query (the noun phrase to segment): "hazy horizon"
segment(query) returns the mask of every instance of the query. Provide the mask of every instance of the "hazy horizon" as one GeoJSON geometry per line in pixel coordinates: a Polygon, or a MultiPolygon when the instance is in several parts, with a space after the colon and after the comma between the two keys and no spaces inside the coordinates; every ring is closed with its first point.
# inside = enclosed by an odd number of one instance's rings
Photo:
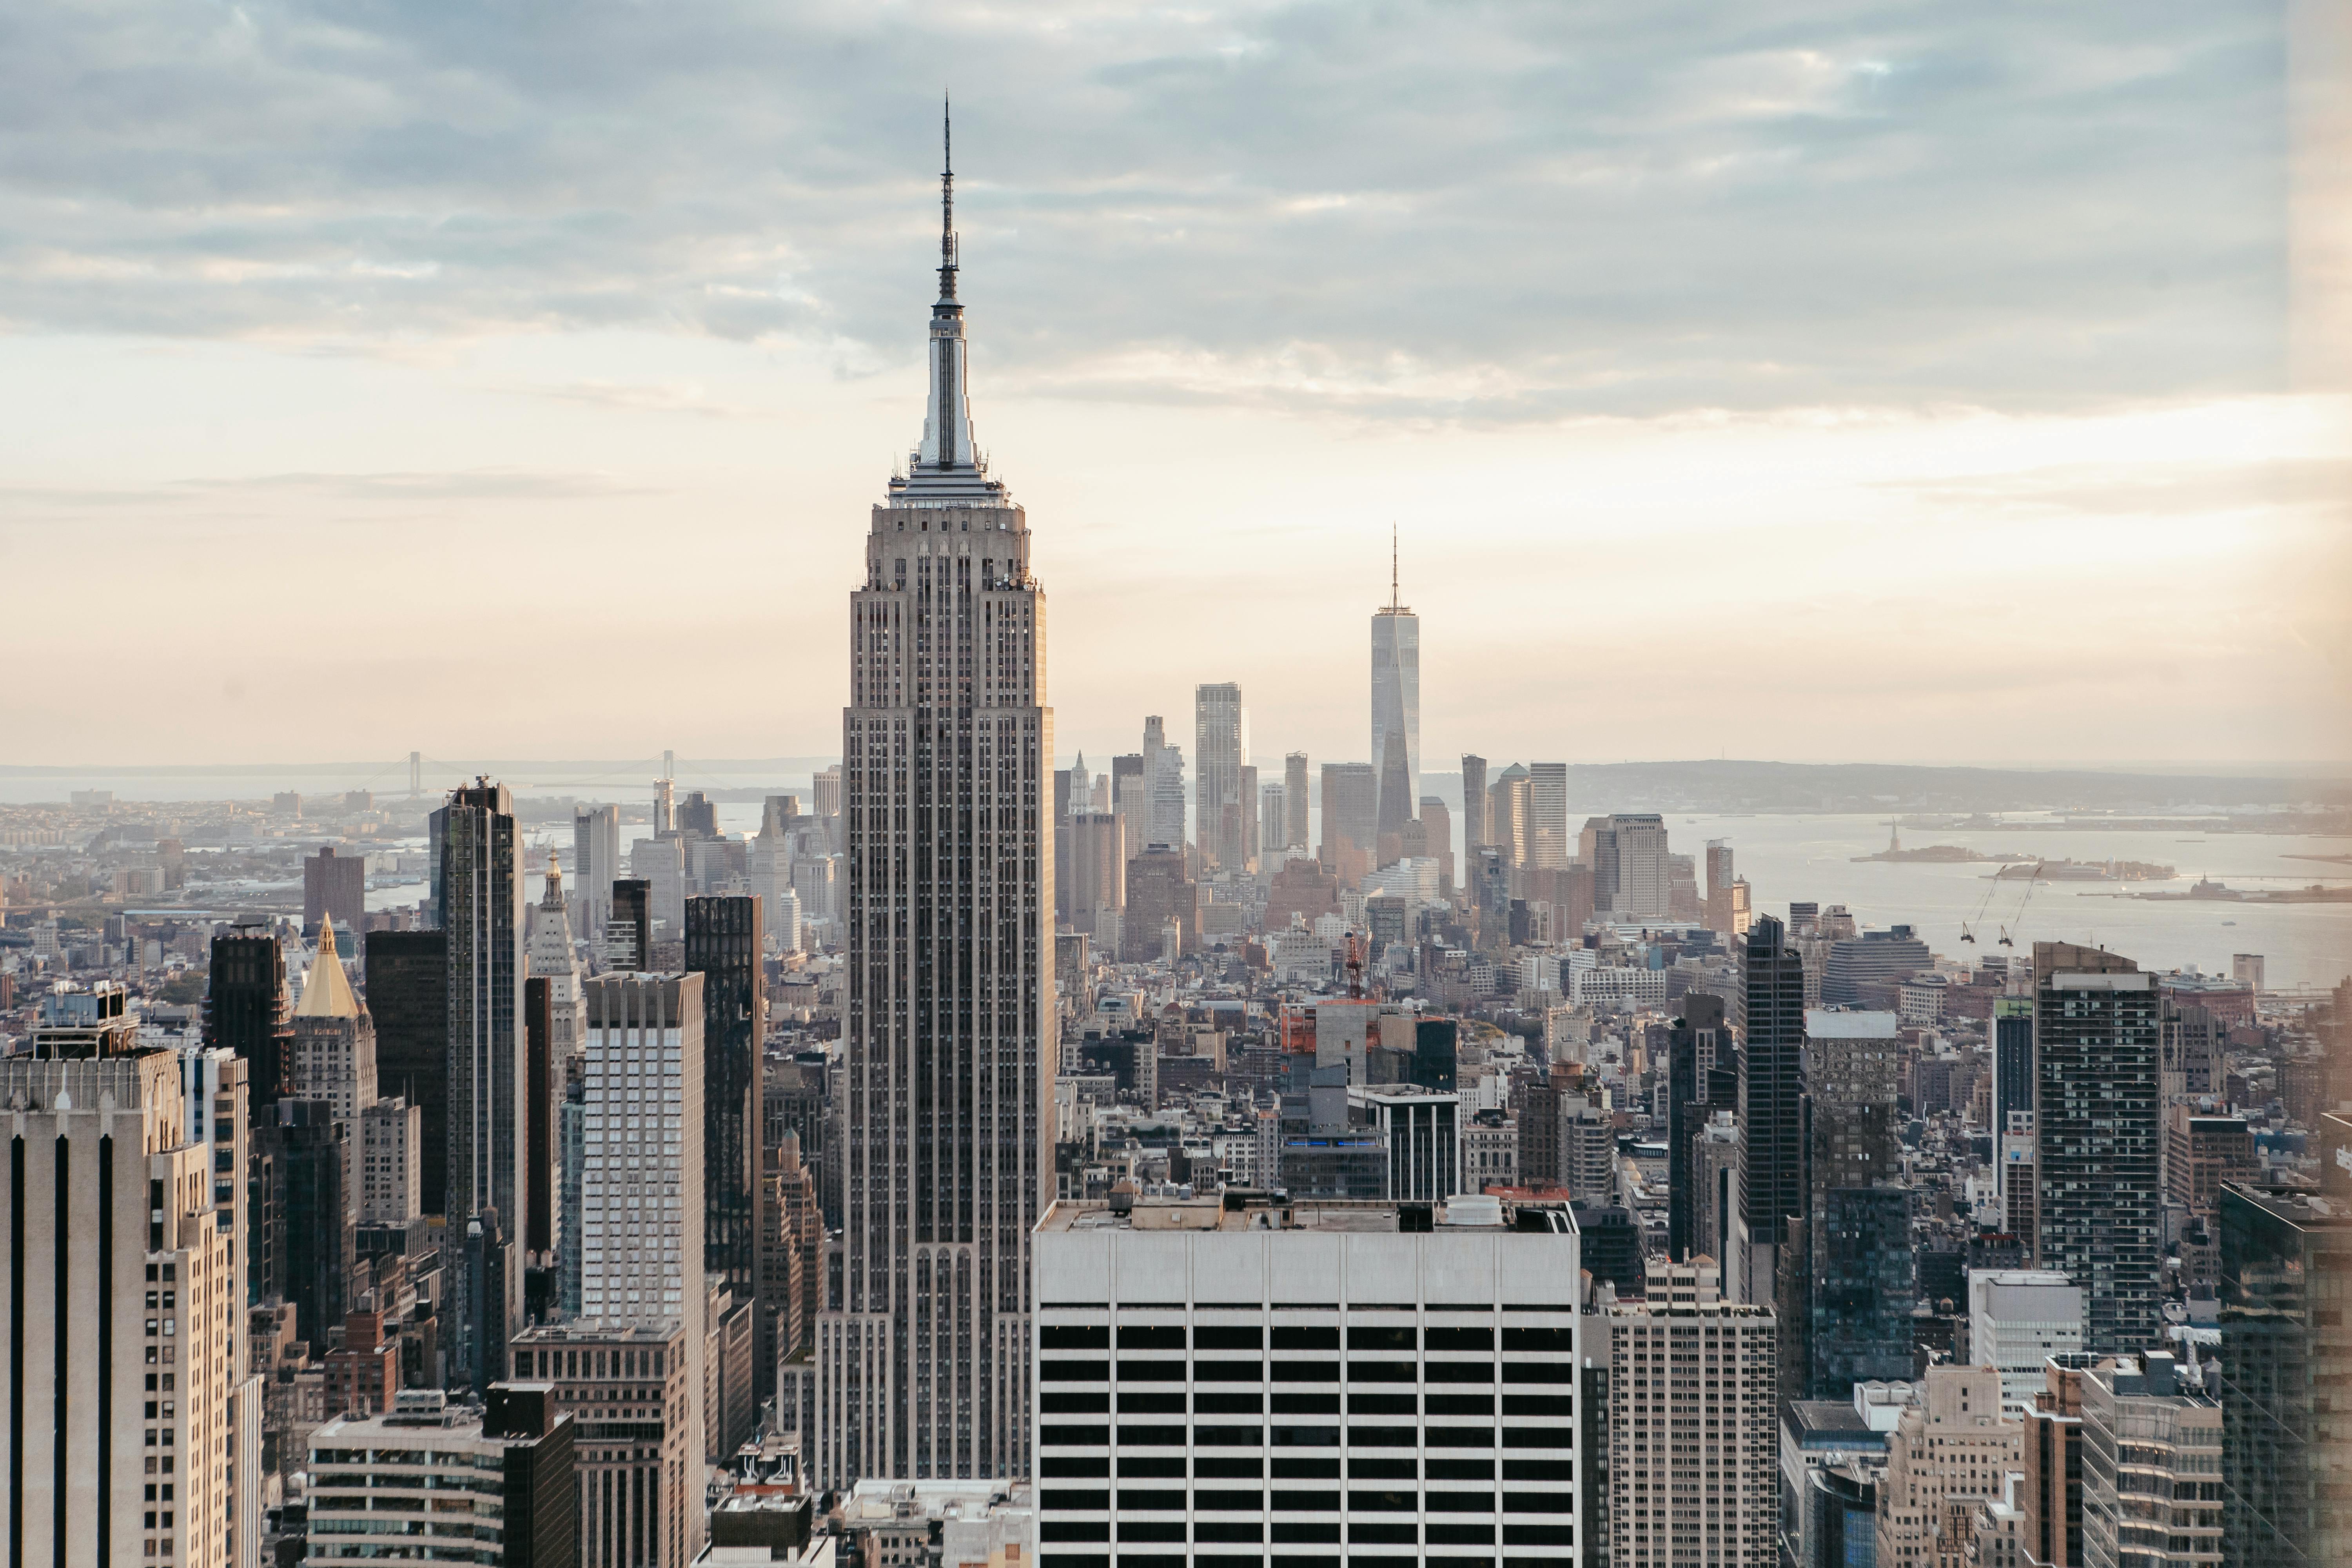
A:
{"type": "Polygon", "coordinates": [[[924,329],[938,243],[939,86],[952,85],[976,430],[1034,529],[1060,752],[1130,750],[1149,711],[1189,745],[1193,684],[1239,680],[1259,752],[1367,757],[1367,620],[1389,595],[1389,529],[1402,532],[1403,599],[1421,614],[1424,755],[2067,758],[2104,767],[2159,749],[2185,767],[2351,763],[2352,630],[2343,594],[2352,401],[2325,352],[2342,169],[2295,120],[2294,17],[2263,5],[2040,10],[1790,4],[1688,13],[1212,4],[1178,14],[1031,8],[358,13],[289,0],[223,11],[48,12],[20,28],[0,74],[33,137],[0,163],[0,410],[15,437],[0,500],[0,561],[22,583],[5,631],[24,672],[0,701],[12,762],[360,754],[381,734],[446,754],[567,753],[622,730],[693,754],[760,755],[835,745],[866,513],[919,430],[924,329]]]}

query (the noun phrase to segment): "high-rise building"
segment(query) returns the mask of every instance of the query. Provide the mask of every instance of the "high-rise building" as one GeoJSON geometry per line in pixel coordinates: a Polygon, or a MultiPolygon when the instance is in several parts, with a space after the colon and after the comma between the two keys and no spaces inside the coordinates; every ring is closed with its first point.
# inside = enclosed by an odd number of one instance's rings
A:
{"type": "Polygon", "coordinates": [[[813,1340],[819,1304],[824,1227],[816,1172],[803,1160],[799,1135],[789,1131],[763,1152],[758,1285],[755,1293],[755,1375],[758,1396],[763,1400],[774,1394],[778,1363],[785,1357],[804,1358],[813,1340]]]}
{"type": "Polygon", "coordinates": [[[2222,1484],[2225,1560],[2234,1568],[2308,1568],[2352,1562],[2352,1502],[2343,1480],[2352,1470],[2352,1429],[2336,1417],[2337,1391],[2352,1385],[2352,1332],[2338,1304],[2352,1277],[2352,1209],[2341,1198],[2232,1184],[2223,1187],[2220,1205],[2220,1397],[2224,1430],[2222,1484]]]}
{"type": "Polygon", "coordinates": [[[1052,1181],[1049,1082],[1054,1069],[1053,842],[1045,822],[1054,716],[1045,704],[1045,591],[1031,573],[1026,513],[973,449],[949,179],[942,179],[946,220],[929,342],[929,397],[923,444],[870,517],[866,585],[852,595],[853,690],[844,724],[844,808],[848,826],[847,1001],[843,1028],[844,1220],[839,1291],[821,1318],[816,1352],[818,1428],[809,1468],[816,1485],[838,1489],[860,1478],[997,1478],[1029,1474],[1028,1263],[1031,1234],[1052,1181]]]}
{"type": "Polygon", "coordinates": [[[1286,754],[1284,780],[1286,826],[1284,847],[1305,847],[1313,843],[1309,819],[1311,805],[1308,754],[1302,751],[1286,754]]]}
{"type": "Polygon", "coordinates": [[[303,936],[315,940],[324,920],[331,919],[348,932],[359,932],[364,912],[366,862],[364,857],[339,856],[333,846],[324,846],[303,861],[304,883],[303,936]]]}
{"type": "Polygon", "coordinates": [[[630,847],[628,857],[631,878],[646,882],[650,917],[654,926],[665,940],[677,941],[682,926],[688,879],[684,841],[674,831],[660,837],[638,839],[630,847]]]}
{"type": "Polygon", "coordinates": [[[1958,1546],[1946,1543],[1952,1502],[2002,1498],[2006,1476],[2020,1468],[2022,1457],[2023,1424],[2004,1412],[2000,1374],[1993,1367],[1939,1364],[1927,1367],[1919,1402],[1903,1410],[1889,1438],[1887,1469],[1880,1486],[1876,1563],[1958,1563],[1958,1546]]]}
{"type": "Polygon", "coordinates": [[[705,1221],[704,1269],[724,1278],[738,1301],[751,1300],[756,1275],[758,1214],[756,1194],[762,1107],[760,1081],[766,1018],[760,900],[752,897],[724,895],[689,899],[687,909],[686,958],[688,970],[702,976],[702,1079],[705,1221]]]}
{"type": "Polygon", "coordinates": [[[1382,770],[1376,782],[1373,815],[1376,823],[1411,819],[1421,795],[1420,685],[1418,617],[1401,603],[1401,587],[1392,537],[1392,585],[1390,604],[1375,611],[1370,621],[1370,754],[1374,767],[1382,770]],[[1402,776],[1402,800],[1390,798],[1389,735],[1400,736],[1399,761],[1402,776]]]}
{"type": "Polygon", "coordinates": [[[1990,1364],[2000,1372],[2004,1402],[2014,1414],[2030,1410],[2045,1387],[2045,1364],[2051,1356],[2081,1352],[2083,1342],[2083,1293],[2063,1274],[2046,1269],[1971,1269],[1969,1275],[1969,1355],[1977,1364],[1990,1364]]]}
{"type": "Polygon", "coordinates": [[[1737,1291],[1743,1300],[1760,1303],[1774,1301],[1779,1257],[1788,1218],[1805,1215],[1802,1051],[1806,1031],[1801,958],[1787,944],[1780,921],[1763,916],[1753,924],[1742,949],[1744,1040],[1739,1058],[1741,1147],[1739,1210],[1736,1237],[1737,1291]]]}
{"type": "Polygon", "coordinates": [[[1996,1180],[2001,1205],[2003,1228],[2020,1237],[2030,1257],[2035,1246],[2034,1221],[2038,1206],[2034,1159],[2033,1106],[2036,1090],[2033,1059],[2033,1005],[2031,997],[2000,996],[1993,1000],[1992,1033],[1993,1077],[1991,1101],[1996,1180]]]}
{"type": "Polygon", "coordinates": [[[1588,826],[1594,837],[1593,865],[1596,906],[1620,922],[1667,919],[1670,913],[1672,882],[1667,830],[1659,814],[1614,814],[1588,826]]]}
{"type": "Polygon", "coordinates": [[[575,921],[575,934],[593,943],[602,942],[605,923],[611,917],[611,886],[622,874],[617,805],[605,805],[574,809],[572,871],[577,890],[570,906],[575,921]]]}
{"type": "Polygon", "coordinates": [[[255,1109],[272,1103],[289,1089],[291,1079],[293,1035],[284,953],[276,936],[264,928],[238,927],[212,938],[203,1037],[206,1047],[229,1048],[248,1064],[248,1081],[255,1109]]]}
{"type": "Polygon", "coordinates": [[[2218,1568],[2223,1558],[2224,1489],[2213,1479],[2224,1472],[2224,1419],[2221,1406],[2197,1385],[2183,1383],[2176,1358],[2170,1352],[2154,1352],[2134,1356],[2094,1358],[2083,1370],[2083,1540],[2085,1568],[2124,1568],[2161,1562],[2168,1568],[2218,1568]]]}
{"type": "Polygon", "coordinates": [[[1793,1214],[1805,1223],[1805,1255],[1782,1278],[1795,1280],[1803,1315],[1792,1325],[1785,1320],[1800,1303],[1783,1300],[1783,1378],[1792,1389],[1801,1377],[1809,1399],[1848,1399],[1856,1382],[1903,1381],[1913,1371],[1912,1317],[1917,1293],[1911,1235],[1913,1194],[1903,1179],[1897,1094],[1901,1050],[1898,1016],[1893,1013],[1808,1011],[1804,1018],[1807,1202],[1793,1214]]]}
{"type": "Polygon", "coordinates": [[[1123,819],[1116,814],[1087,812],[1076,814],[1056,832],[1056,876],[1063,888],[1059,923],[1105,942],[1110,921],[1124,906],[1127,850],[1122,832],[1123,819]]]}
{"type": "Polygon", "coordinates": [[[570,912],[561,864],[551,851],[541,900],[532,921],[527,947],[527,973],[549,983],[550,1053],[556,1062],[565,1061],[577,1050],[580,1035],[580,968],[573,943],[577,929],[570,912]]]}
{"type": "Polygon", "coordinates": [[[1579,1237],[1565,1208],[1466,1196],[1439,1205],[1256,1202],[1229,1194],[1195,1200],[1141,1199],[1127,1213],[1098,1202],[1057,1202],[1041,1222],[1036,1245],[1039,1529],[1050,1558],[1062,1552],[1204,1564],[1340,1556],[1343,1542],[1409,1563],[1507,1560],[1538,1568],[1575,1564],[1581,1432],[1577,1417],[1579,1237]]]}
{"type": "Polygon", "coordinates": [[[1240,771],[1241,780],[1238,802],[1225,809],[1237,820],[1242,844],[1242,860],[1238,869],[1252,872],[1258,870],[1262,850],[1258,807],[1260,784],[1258,766],[1245,761],[1240,771]]]}
{"type": "Polygon", "coordinates": [[[1290,816],[1286,784],[1262,784],[1259,792],[1261,862],[1274,861],[1293,846],[1287,840],[1290,816]]]}
{"type": "Polygon", "coordinates": [[[1194,837],[1205,865],[1226,870],[1242,870],[1245,859],[1238,809],[1243,806],[1242,771],[1247,761],[1247,720],[1238,683],[1197,685],[1195,720],[1194,837]]]}
{"type": "Polygon", "coordinates": [[[1180,954],[1194,952],[1199,947],[1198,886],[1188,877],[1181,849],[1156,846],[1130,857],[1125,871],[1126,901],[1121,920],[1121,961],[1143,963],[1161,955],[1163,932],[1172,924],[1177,931],[1180,954]]]}
{"type": "Polygon", "coordinates": [[[1592,1320],[1608,1333],[1609,1415],[1608,1518],[1611,1538],[1603,1563],[1665,1568],[1770,1568],[1777,1561],[1779,1508],[1775,1319],[1770,1307],[1720,1300],[1716,1270],[1704,1260],[1681,1265],[1653,1258],[1645,1267],[1645,1300],[1617,1301],[1592,1320]]]}
{"type": "Polygon", "coordinates": [[[1704,1217],[1706,1234],[1722,1235],[1729,1209],[1702,1179],[1696,1156],[1701,1131],[1717,1110],[1737,1110],[1738,1090],[1737,1055],[1722,997],[1692,991],[1682,999],[1682,1014],[1671,1026],[1668,1052],[1668,1258],[1684,1262],[1692,1258],[1704,1217]]]}
{"type": "Polygon", "coordinates": [[[460,1307],[444,1331],[454,1340],[453,1377],[475,1389],[486,1389],[506,1364],[506,1341],[520,1320],[522,1268],[513,1251],[521,1227],[526,1091],[522,1012],[525,962],[520,847],[509,789],[480,779],[457,790],[434,816],[443,852],[437,903],[448,945],[447,1220],[452,1240],[468,1236],[480,1217],[495,1215],[497,1224],[480,1228],[486,1239],[496,1230],[509,1255],[495,1261],[503,1289],[493,1295],[478,1289],[471,1249],[454,1246],[453,1291],[460,1307]]]}
{"type": "Polygon", "coordinates": [[[699,1345],[704,1289],[704,1084],[707,979],[704,975],[634,973],[591,978],[584,989],[587,1032],[583,1063],[588,1122],[583,1217],[583,1315],[598,1321],[644,1323],[675,1320],[688,1326],[688,1345],[699,1345]]]}
{"type": "Polygon", "coordinates": [[[699,1347],[689,1356],[685,1331],[675,1319],[642,1324],[582,1321],[530,1327],[516,1336],[510,1352],[516,1383],[547,1385],[552,1408],[567,1409],[580,1421],[572,1463],[580,1568],[688,1568],[699,1552],[709,1519],[699,1479],[706,1461],[706,1431],[700,1415],[703,1383],[699,1347]]]}
{"type": "Polygon", "coordinates": [[[448,932],[441,930],[367,932],[364,943],[368,1005],[376,1027],[377,1088],[380,1096],[403,1098],[420,1113],[417,1200],[424,1214],[447,1215],[448,1092],[450,1067],[448,932]]]}
{"type": "Polygon", "coordinates": [[[1464,753],[1461,759],[1464,812],[1463,840],[1465,858],[1475,858],[1478,849],[1489,842],[1486,812],[1487,800],[1486,759],[1473,753],[1464,753]]]}
{"type": "MultiPolygon", "coordinates": [[[[1318,858],[1328,870],[1341,871],[1343,854],[1361,857],[1363,863],[1356,867],[1357,876],[1373,868],[1368,862],[1377,847],[1378,827],[1377,776],[1370,763],[1324,763],[1321,767],[1321,819],[1318,858]]],[[[1343,878],[1352,887],[1354,879],[1343,878]]]]}
{"type": "Polygon", "coordinates": [[[17,1109],[0,1185],[12,1223],[6,1354],[0,1354],[0,1444],[7,1471],[0,1523],[19,1563],[170,1563],[176,1568],[249,1568],[259,1560],[254,1476],[259,1436],[258,1392],[244,1377],[241,1194],[215,1203],[215,1149],[241,1133],[233,1061],[207,1060],[184,1088],[180,1053],[156,1048],[100,1059],[0,1058],[0,1099],[17,1109]],[[229,1093],[211,1097],[219,1146],[189,1126],[185,1106],[227,1067],[229,1093]]]}
{"type": "Polygon", "coordinates": [[[2155,1344],[2163,1333],[2158,1312],[2164,1250],[2160,1163],[2159,1069],[2161,999],[2154,979],[2121,955],[2066,942],[2038,942],[2034,944],[2036,1098],[2037,1262],[2067,1274],[2086,1294],[2085,1351],[2102,1356],[2155,1344]]]}
{"type": "Polygon", "coordinates": [[[1542,869],[1566,867],[1577,847],[1569,839],[1565,763],[1537,762],[1528,766],[1530,858],[1532,865],[1542,869]]]}
{"type": "MultiPolygon", "coordinates": [[[[437,1537],[465,1531],[466,1561],[505,1568],[572,1568],[580,1563],[585,1499],[576,1501],[575,1442],[583,1428],[575,1412],[559,1409],[546,1384],[491,1384],[485,1405],[457,1405],[439,1389],[403,1389],[394,1394],[391,1411],[374,1415],[339,1415],[311,1433],[309,1473],[321,1482],[308,1497],[309,1552],[304,1563],[321,1568],[345,1562],[342,1552],[400,1550],[446,1554],[451,1548],[387,1547],[370,1539],[387,1532],[387,1510],[426,1510],[437,1537]]],[[[648,1540],[628,1562],[667,1565],[648,1540]]],[[[403,1532],[424,1527],[421,1520],[403,1521],[403,1532]]]]}
{"type": "Polygon", "coordinates": [[[604,959],[607,967],[618,970],[633,970],[647,968],[652,957],[653,897],[651,883],[641,878],[616,879],[610,887],[609,902],[611,912],[604,931],[604,959]]]}
{"type": "Polygon", "coordinates": [[[2022,1483],[2020,1488],[2021,1568],[2079,1568],[2084,1559],[2082,1529],[2082,1367],[2088,1358],[2077,1352],[2047,1357],[2042,1369],[2045,1387],[2035,1394],[2032,1407],[2022,1412],[2022,1483]]]}
{"type": "Polygon", "coordinates": [[[421,1216],[422,1110],[400,1096],[382,1098],[361,1112],[358,1128],[360,1177],[358,1185],[359,1224],[363,1227],[407,1228],[421,1216]]]}
{"type": "Polygon", "coordinates": [[[331,918],[322,921],[318,933],[319,948],[301,994],[292,1013],[294,1071],[289,1097],[327,1102],[334,1119],[345,1126],[351,1162],[344,1175],[344,1192],[356,1194],[360,1187],[359,1115],[377,1100],[379,1089],[376,1042],[373,1018],[353,992],[339,955],[333,922],[331,918]]]}
{"type": "Polygon", "coordinates": [[[1376,831],[1377,864],[1382,868],[1403,857],[1406,830],[1413,824],[1416,801],[1411,788],[1411,771],[1407,763],[1402,731],[1391,727],[1383,740],[1383,753],[1378,763],[1378,795],[1376,831]]]}
{"type": "Polygon", "coordinates": [[[1147,760],[1141,752],[1114,755],[1109,785],[1111,813],[1122,818],[1124,837],[1131,851],[1141,847],[1150,826],[1147,782],[1147,760]]]}
{"type": "Polygon", "coordinates": [[[1706,883],[1704,907],[1706,926],[1727,941],[1737,934],[1733,929],[1731,889],[1736,879],[1733,850],[1727,841],[1717,839],[1706,841],[1704,853],[1706,883]]]}
{"type": "Polygon", "coordinates": [[[351,1148],[357,1127],[338,1120],[329,1102],[286,1097],[257,1119],[257,1140],[273,1184],[271,1210],[276,1221],[271,1275],[265,1296],[280,1298],[296,1308],[296,1335],[316,1345],[326,1344],[330,1329],[341,1324],[350,1304],[347,1290],[356,1256],[356,1203],[345,1177],[355,1163],[351,1148]]]}
{"type": "Polygon", "coordinates": [[[1440,896],[1450,899],[1454,886],[1455,861],[1453,829],[1450,810],[1439,796],[1423,796],[1420,803],[1421,819],[1426,852],[1439,861],[1440,896]]]}

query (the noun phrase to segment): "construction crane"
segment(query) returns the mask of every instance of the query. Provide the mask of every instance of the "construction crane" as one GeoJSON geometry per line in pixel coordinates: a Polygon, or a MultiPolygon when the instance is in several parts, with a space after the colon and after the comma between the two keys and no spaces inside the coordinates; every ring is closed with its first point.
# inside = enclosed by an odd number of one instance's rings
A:
{"type": "Polygon", "coordinates": [[[1982,923],[1987,909],[1998,890],[1998,886],[2007,868],[2005,864],[1990,875],[1988,890],[1972,918],[1962,922],[1960,941],[1964,943],[1974,944],[1978,941],[1973,929],[1982,923]]]}
{"type": "Polygon", "coordinates": [[[2010,923],[2000,927],[1998,945],[2013,948],[2017,945],[2009,928],[2013,925],[2021,929],[2021,920],[2037,884],[2042,879],[2046,861],[2038,861],[2027,880],[2027,885],[2017,910],[2010,923]]]}

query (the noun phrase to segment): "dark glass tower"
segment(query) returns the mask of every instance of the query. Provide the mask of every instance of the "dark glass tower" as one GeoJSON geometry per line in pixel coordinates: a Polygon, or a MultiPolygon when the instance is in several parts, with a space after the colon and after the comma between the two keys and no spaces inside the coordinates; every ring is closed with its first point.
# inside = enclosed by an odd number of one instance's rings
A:
{"type": "Polygon", "coordinates": [[[693,897],[686,902],[685,961],[688,971],[703,974],[705,1269],[725,1277],[738,1302],[751,1300],[756,1282],[759,1214],[756,1189],[760,1168],[761,1046],[765,1032],[765,995],[761,967],[762,931],[761,900],[753,895],[693,897]]]}
{"type": "Polygon", "coordinates": [[[2154,978],[2120,955],[2075,944],[2038,942],[2034,945],[2036,1100],[2037,1254],[2042,1267],[2063,1271],[2085,1292],[2084,1350],[2097,1356],[2155,1348],[2162,1336],[2159,1300],[2164,1247],[2159,1184],[2161,1001],[2154,978]]]}
{"type": "Polygon", "coordinates": [[[327,1344],[329,1330],[342,1325],[347,1309],[346,1286],[355,1261],[354,1206],[345,1188],[349,1129],[334,1118],[335,1108],[327,1100],[282,1100],[259,1118],[258,1141],[268,1157],[277,1228],[273,1292],[296,1306],[296,1333],[315,1346],[327,1344]]]}
{"type": "Polygon", "coordinates": [[[1739,1055],[1741,1150],[1736,1280],[1738,1300],[1760,1305],[1774,1302],[1778,1257],[1789,1217],[1804,1215],[1807,1194],[1803,1121],[1804,974],[1801,954],[1786,942],[1783,924],[1774,917],[1759,916],[1751,926],[1743,948],[1743,1039],[1739,1055]]]}
{"type": "Polygon", "coordinates": [[[206,1047],[230,1047],[247,1065],[252,1110],[257,1116],[289,1089],[293,1073],[293,1030],[284,954],[276,937],[264,928],[242,927],[212,940],[204,1037],[206,1047]]]}
{"type": "Polygon", "coordinates": [[[447,1212],[448,966],[446,933],[441,931],[372,931],[364,938],[364,966],[367,1003],[375,1025],[378,1093],[384,1098],[402,1097],[421,1110],[419,1162],[419,1211],[441,1215],[447,1212]]]}
{"type": "Polygon", "coordinates": [[[511,1250],[522,1226],[527,1090],[522,1009],[525,973],[520,844],[509,789],[479,779],[451,793],[447,805],[434,814],[442,847],[437,907],[447,942],[447,1235],[467,1241],[456,1251],[460,1273],[453,1293],[463,1307],[454,1324],[458,1345],[451,1363],[475,1379],[503,1363],[507,1341],[520,1320],[522,1269],[512,1256],[495,1259],[498,1289],[478,1289],[470,1272],[487,1247],[511,1250]],[[472,1241],[472,1223],[493,1210],[500,1223],[483,1226],[480,1246],[472,1241]]]}
{"type": "Polygon", "coordinates": [[[2342,1202],[2229,1184],[2220,1195],[2221,1290],[2220,1398],[2223,1413],[2223,1562],[2231,1568],[2307,1568],[2352,1563],[2352,1499],[2344,1479],[2352,1473],[2352,1433],[2342,1421],[2342,1391],[2352,1384],[2352,1331],[2341,1306],[2352,1283],[2352,1215],[2342,1202]]]}
{"type": "Polygon", "coordinates": [[[1698,1133],[1714,1110],[1737,1109],[1738,1076],[1722,998],[1694,991],[1683,998],[1683,1016],[1675,1021],[1669,1037],[1668,1091],[1669,1201],[1669,1256],[1675,1261],[1687,1261],[1698,1228],[1696,1222],[1699,1205],[1709,1198],[1697,1191],[1698,1174],[1692,1157],[1698,1133]]]}

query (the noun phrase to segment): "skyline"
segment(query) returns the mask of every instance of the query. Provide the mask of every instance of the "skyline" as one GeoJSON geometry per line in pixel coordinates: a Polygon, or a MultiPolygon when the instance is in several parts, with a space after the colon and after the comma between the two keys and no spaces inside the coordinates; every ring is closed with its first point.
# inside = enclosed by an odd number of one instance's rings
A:
{"type": "MultiPolygon", "coordinates": [[[[1458,39],[1411,7],[1344,41],[1305,7],[1176,19],[913,12],[904,26],[737,14],[684,26],[639,79],[636,22],[592,8],[562,58],[641,111],[782,62],[786,90],[662,121],[632,148],[593,135],[593,97],[545,73],[530,21],[349,23],[373,45],[370,96],[299,165],[217,139],[148,167],[150,143],[25,86],[78,134],[69,170],[0,169],[1,271],[16,288],[0,405],[21,447],[0,503],[0,551],[16,571],[70,579],[93,537],[110,541],[106,637],[72,595],[18,605],[14,636],[74,652],[57,681],[19,683],[3,709],[24,761],[204,760],[398,749],[556,755],[669,692],[667,661],[619,661],[578,682],[613,611],[655,645],[719,633],[755,656],[707,667],[655,744],[698,755],[818,754],[838,721],[856,514],[880,462],[911,447],[921,370],[887,306],[926,270],[923,53],[966,68],[964,224],[987,450],[1043,518],[1037,569],[1061,605],[1053,700],[1073,749],[1129,750],[1144,712],[1182,714],[1195,683],[1239,681],[1258,750],[1377,762],[1355,716],[1362,617],[1386,599],[1381,532],[1402,531],[1406,595],[1425,623],[1424,754],[2118,761],[2147,757],[2143,706],[2197,711],[2167,760],[2342,762],[2351,640],[2336,585],[2351,402],[2290,352],[2292,163],[2278,20],[2252,8],[2155,16],[2041,18],[2023,30],[1941,10],[1888,16],[1797,7],[1660,37],[1650,21],[1538,22],[1499,12],[1458,39]],[[208,668],[125,738],[80,692],[150,683],[195,650],[208,668]],[[1463,126],[1439,126],[1431,98],[1507,42],[1527,59],[1463,126]],[[519,710],[474,695],[467,669],[500,660],[535,699],[519,710]],[[485,173],[422,131],[433,123],[515,154],[485,173]],[[1138,433],[1187,483],[1136,485],[1138,433]],[[365,701],[309,704],[299,683],[321,674],[365,701]],[[93,180],[121,193],[101,210],[59,194],[93,180]],[[837,112],[837,95],[868,88],[887,112],[837,112]]],[[[240,33],[131,20],[39,33],[36,56],[106,100],[148,72],[174,85],[134,121],[161,138],[236,92],[292,142],[352,68],[299,5],[250,12],[240,33]]]]}

